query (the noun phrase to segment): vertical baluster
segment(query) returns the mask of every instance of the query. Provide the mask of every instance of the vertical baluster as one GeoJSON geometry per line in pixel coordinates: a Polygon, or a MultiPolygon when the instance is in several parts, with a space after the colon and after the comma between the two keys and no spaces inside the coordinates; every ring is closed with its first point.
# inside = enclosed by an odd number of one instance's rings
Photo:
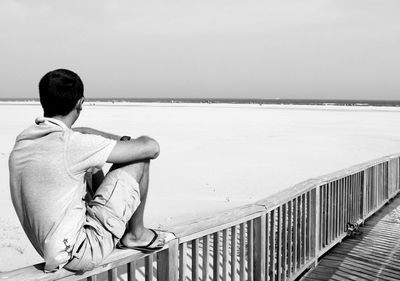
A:
{"type": "Polygon", "coordinates": [[[287,214],[288,220],[288,240],[287,244],[288,252],[287,264],[288,272],[288,276],[290,279],[292,272],[292,262],[293,254],[292,241],[293,241],[292,237],[293,231],[292,233],[293,223],[293,214],[292,207],[292,203],[291,199],[288,203],[288,216],[287,214]]]}
{"type": "Polygon", "coordinates": [[[271,250],[270,248],[271,256],[270,254],[271,264],[271,276],[270,280],[275,281],[276,263],[275,256],[276,256],[275,252],[276,248],[276,233],[275,226],[276,224],[275,219],[276,215],[275,217],[276,210],[272,210],[271,213],[271,236],[270,234],[271,240],[270,244],[271,250]]]}
{"type": "Polygon", "coordinates": [[[321,214],[320,210],[321,200],[320,202],[322,186],[317,186],[313,195],[314,208],[312,209],[315,213],[315,216],[313,220],[314,225],[311,229],[311,230],[314,234],[315,243],[313,243],[314,247],[315,247],[314,251],[312,251],[314,254],[314,260],[315,258],[314,266],[316,266],[318,262],[319,253],[320,249],[320,235],[321,227],[320,229],[321,221],[321,214]]]}
{"type": "Polygon", "coordinates": [[[245,279],[245,270],[246,266],[245,253],[245,226],[243,222],[241,225],[240,223],[240,281],[244,281],[245,279]]]}
{"type": "Polygon", "coordinates": [[[97,281],[98,279],[97,280],[97,275],[92,275],[94,276],[87,277],[87,281],[97,281]]]}
{"type": "Polygon", "coordinates": [[[359,215],[360,205],[360,187],[361,189],[360,180],[360,173],[359,173],[355,174],[356,183],[355,186],[355,200],[354,198],[355,204],[355,218],[356,222],[360,217],[359,215]]]}
{"type": "Polygon", "coordinates": [[[202,264],[203,268],[202,273],[202,280],[206,281],[208,279],[209,271],[209,236],[207,235],[203,237],[203,257],[202,264]]]}
{"type": "Polygon", "coordinates": [[[354,221],[354,175],[349,176],[351,177],[351,186],[350,203],[350,207],[351,211],[350,213],[351,217],[350,218],[350,222],[353,223],[354,221]]]}
{"type": "Polygon", "coordinates": [[[347,218],[348,208],[347,200],[348,196],[348,177],[347,175],[344,179],[344,184],[343,201],[344,207],[343,218],[344,224],[347,228],[348,216],[347,218]]]}
{"type": "Polygon", "coordinates": [[[376,166],[374,166],[375,174],[374,172],[375,180],[375,201],[374,208],[373,210],[375,211],[378,205],[378,179],[379,181],[378,174],[378,167],[376,166]]]}
{"type": "Polygon", "coordinates": [[[355,210],[356,209],[355,204],[356,203],[355,200],[356,196],[355,198],[356,190],[356,176],[354,175],[351,177],[353,178],[352,187],[352,222],[354,223],[356,221],[355,210]]]}
{"type": "Polygon", "coordinates": [[[270,267],[271,258],[270,260],[271,246],[271,239],[270,241],[271,234],[270,215],[270,213],[267,213],[266,216],[266,247],[265,245],[266,251],[266,259],[265,264],[266,280],[271,280],[270,275],[271,265],[270,267]]]}
{"type": "Polygon", "coordinates": [[[390,175],[390,191],[389,198],[392,198],[393,194],[394,196],[395,188],[395,171],[396,171],[395,169],[396,161],[393,159],[392,158],[389,171],[390,175]]]}
{"type": "Polygon", "coordinates": [[[384,172],[383,174],[384,168],[384,163],[383,163],[379,165],[379,175],[380,179],[379,184],[379,204],[380,206],[383,202],[384,195],[383,197],[384,191],[384,172]]]}
{"type": "Polygon", "coordinates": [[[379,205],[380,189],[380,169],[379,165],[374,167],[376,168],[376,206],[375,211],[379,205]]]}
{"type": "Polygon", "coordinates": [[[369,197],[370,199],[369,192],[369,169],[366,169],[364,172],[364,206],[363,211],[364,213],[363,217],[365,218],[367,216],[369,207],[369,197]]]}
{"type": "Polygon", "coordinates": [[[306,213],[307,220],[306,229],[306,260],[310,260],[311,254],[311,249],[313,242],[312,238],[313,234],[313,231],[310,231],[310,230],[313,225],[312,211],[311,210],[313,202],[311,201],[312,194],[315,190],[315,189],[312,191],[310,191],[306,193],[307,210],[306,213]]]}
{"type": "Polygon", "coordinates": [[[353,221],[353,206],[352,202],[353,203],[352,199],[353,193],[353,177],[351,174],[350,179],[350,183],[349,188],[350,186],[349,193],[349,211],[350,209],[349,216],[349,222],[352,223],[353,221]]]}
{"type": "Polygon", "coordinates": [[[331,240],[332,242],[335,238],[335,230],[336,232],[335,225],[336,227],[335,218],[335,213],[336,209],[335,200],[335,193],[336,181],[333,181],[331,184],[331,240]]]}
{"type": "Polygon", "coordinates": [[[304,265],[306,261],[306,249],[307,245],[306,240],[307,240],[306,233],[306,222],[307,224],[306,217],[306,194],[302,194],[301,198],[302,202],[302,226],[301,224],[302,232],[302,236],[301,257],[301,261],[302,265],[304,265]]]}
{"type": "Polygon", "coordinates": [[[387,179],[386,173],[387,169],[387,162],[384,162],[382,166],[382,187],[383,185],[382,192],[382,204],[386,199],[386,195],[387,191],[386,193],[387,183],[386,185],[387,179]]]}
{"type": "Polygon", "coordinates": [[[363,218],[364,218],[365,202],[366,193],[365,184],[365,170],[360,172],[360,181],[361,189],[360,198],[361,196],[360,203],[360,217],[363,218]]]}
{"type": "Polygon", "coordinates": [[[108,280],[112,281],[116,281],[118,277],[117,276],[117,268],[113,268],[109,270],[108,271],[108,280]]]}
{"type": "Polygon", "coordinates": [[[325,198],[326,204],[326,213],[325,217],[326,225],[325,236],[326,234],[325,241],[325,246],[327,246],[329,244],[330,240],[330,204],[330,183],[327,183],[326,188],[325,198]]]}
{"type": "Polygon", "coordinates": [[[335,180],[334,189],[334,234],[335,240],[338,236],[339,231],[338,222],[339,221],[338,218],[339,209],[338,206],[339,202],[338,201],[338,190],[339,180],[335,180]]]}
{"type": "MultiPolygon", "coordinates": [[[[197,281],[199,278],[198,266],[199,262],[199,243],[198,239],[194,239],[193,241],[192,239],[192,279],[193,281],[197,281]]],[[[215,251],[215,249],[213,250],[215,251]]],[[[214,253],[215,256],[215,252],[214,253]]]]}
{"type": "Polygon", "coordinates": [[[370,213],[373,207],[373,202],[374,198],[373,193],[373,175],[373,171],[372,167],[367,170],[369,170],[368,179],[368,210],[368,214],[370,213]]]}
{"type": "Polygon", "coordinates": [[[326,225],[325,214],[325,203],[326,205],[325,196],[325,189],[326,185],[322,185],[321,187],[320,185],[320,220],[321,228],[319,240],[319,250],[322,250],[324,246],[325,238],[324,236],[325,232],[326,225]]]}
{"type": "Polygon", "coordinates": [[[297,259],[298,251],[297,253],[298,235],[298,214],[297,207],[298,209],[297,202],[297,197],[293,199],[293,273],[296,273],[297,271],[297,259]]]}
{"type": "Polygon", "coordinates": [[[374,194],[373,198],[373,202],[371,211],[374,211],[377,204],[377,171],[376,167],[373,167],[373,196],[374,194]]]}
{"type": "Polygon", "coordinates": [[[229,241],[228,237],[228,233],[227,229],[224,229],[223,232],[223,259],[222,264],[223,276],[223,280],[226,281],[228,280],[228,245],[229,241]]]}
{"type": "Polygon", "coordinates": [[[255,274],[254,275],[254,281],[265,281],[266,269],[265,265],[266,263],[266,215],[264,212],[260,217],[255,219],[254,222],[254,264],[255,262],[254,270],[255,274]]]}
{"type": "Polygon", "coordinates": [[[286,281],[287,271],[287,259],[286,261],[287,255],[287,232],[288,234],[287,225],[287,206],[288,205],[284,204],[282,206],[282,258],[281,256],[282,262],[282,280],[286,281]]]}
{"type": "Polygon", "coordinates": [[[396,190],[397,192],[400,188],[400,158],[399,156],[396,160],[396,171],[395,176],[396,174],[396,179],[395,184],[396,190]]]}
{"type": "Polygon", "coordinates": [[[367,195],[366,188],[366,180],[367,182],[366,175],[366,170],[363,170],[361,176],[362,180],[362,184],[361,201],[361,218],[365,218],[366,199],[367,195]]]}
{"type": "Polygon", "coordinates": [[[342,177],[339,181],[338,179],[337,190],[337,206],[338,210],[337,215],[337,225],[338,235],[339,237],[342,233],[342,223],[341,219],[342,207],[342,191],[343,179],[342,177]]]}
{"type": "Polygon", "coordinates": [[[325,195],[324,201],[326,202],[325,205],[325,220],[326,224],[325,229],[325,246],[329,244],[329,239],[330,221],[330,213],[329,209],[330,205],[329,201],[330,183],[328,183],[327,182],[325,191],[326,191],[324,195],[325,195]]]}
{"type": "Polygon", "coordinates": [[[329,210],[328,214],[329,220],[329,239],[328,243],[329,243],[333,240],[334,236],[333,237],[334,229],[334,208],[333,204],[334,200],[333,201],[334,193],[334,189],[333,182],[330,182],[329,185],[329,210]]]}
{"type": "Polygon", "coordinates": [[[365,216],[367,216],[369,212],[370,208],[371,193],[370,189],[371,181],[371,176],[370,169],[367,169],[366,172],[366,197],[365,212],[365,216]]]}
{"type": "Polygon", "coordinates": [[[389,184],[389,161],[385,162],[384,174],[385,176],[385,197],[384,199],[386,200],[390,198],[389,195],[390,197],[389,184]]]}
{"type": "Polygon", "coordinates": [[[297,238],[296,238],[298,242],[297,245],[297,267],[300,268],[301,268],[302,262],[302,225],[302,203],[301,196],[297,197],[297,205],[298,205],[297,209],[298,215],[297,214],[298,222],[298,227],[297,238]]]}
{"type": "Polygon", "coordinates": [[[368,178],[368,184],[367,188],[368,192],[368,205],[367,203],[368,208],[367,215],[371,212],[373,203],[373,184],[373,174],[372,169],[369,169],[368,178]]]}
{"type": "Polygon", "coordinates": [[[153,279],[153,255],[150,255],[145,257],[145,281],[152,281],[153,279]]]}
{"type": "Polygon", "coordinates": [[[253,222],[253,220],[251,220],[247,222],[247,238],[248,260],[247,258],[248,264],[248,271],[247,269],[248,275],[247,280],[249,281],[253,281],[253,272],[254,258],[253,260],[254,245],[253,241],[254,241],[253,222]]]}
{"type": "Polygon", "coordinates": [[[356,191],[356,175],[353,175],[352,178],[353,178],[352,183],[352,197],[351,195],[352,201],[352,217],[351,221],[353,224],[356,220],[356,204],[355,200],[356,196],[355,197],[356,191]]]}
{"type": "Polygon", "coordinates": [[[232,226],[234,227],[231,227],[231,279],[232,281],[236,281],[237,263],[237,230],[236,226],[232,226]]]}
{"type": "Polygon", "coordinates": [[[349,182],[349,178],[348,175],[345,179],[345,184],[344,201],[345,206],[344,211],[345,209],[344,217],[344,221],[346,225],[346,230],[347,228],[348,216],[349,209],[348,206],[349,188],[348,189],[349,182]]]}
{"type": "Polygon", "coordinates": [[[339,179],[337,182],[336,191],[337,191],[336,195],[337,199],[337,207],[336,224],[337,233],[336,231],[336,237],[339,237],[341,234],[340,214],[341,210],[341,201],[340,197],[341,193],[340,187],[341,189],[341,183],[342,179],[339,179]]]}
{"type": "Polygon", "coordinates": [[[369,207],[368,214],[373,210],[374,206],[375,195],[374,194],[374,171],[372,167],[371,168],[369,178],[369,207]]]}
{"type": "Polygon", "coordinates": [[[383,165],[384,164],[379,164],[378,167],[378,205],[376,206],[379,206],[382,202],[383,181],[382,169],[383,165]]]}
{"type": "Polygon", "coordinates": [[[219,249],[220,247],[219,232],[215,232],[217,233],[214,233],[213,242],[213,252],[214,250],[213,257],[213,280],[219,280],[219,270],[220,258],[219,249]]]}
{"type": "Polygon", "coordinates": [[[329,221],[330,223],[329,216],[329,205],[330,207],[329,200],[329,193],[330,189],[329,187],[329,183],[327,183],[325,191],[326,191],[324,195],[325,195],[324,201],[326,202],[325,205],[325,220],[326,224],[325,229],[325,246],[329,244],[329,221]]]}
{"type": "Polygon", "coordinates": [[[357,199],[357,217],[358,219],[362,218],[361,214],[362,198],[362,177],[362,173],[360,172],[359,171],[358,176],[357,199]]]}
{"type": "Polygon", "coordinates": [[[179,269],[178,261],[179,245],[177,239],[168,242],[168,248],[161,251],[157,253],[157,281],[178,281],[178,267],[179,269]]]}
{"type": "Polygon", "coordinates": [[[380,172],[381,176],[381,184],[380,191],[381,189],[380,196],[381,194],[380,200],[380,204],[382,204],[384,200],[385,186],[385,173],[384,173],[386,162],[385,162],[381,164],[380,172]]]}
{"type": "Polygon", "coordinates": [[[282,255],[282,208],[280,205],[277,209],[277,255],[276,260],[277,266],[277,279],[275,280],[279,281],[281,280],[282,268],[282,263],[281,259],[282,255]]]}
{"type": "Polygon", "coordinates": [[[179,281],[186,281],[187,269],[186,270],[187,260],[187,243],[183,243],[179,245],[179,281]]]}
{"type": "Polygon", "coordinates": [[[380,178],[380,196],[379,200],[380,198],[379,204],[380,206],[383,202],[384,194],[384,167],[385,163],[382,163],[379,168],[380,178]]]}
{"type": "Polygon", "coordinates": [[[372,168],[371,175],[371,205],[370,212],[371,212],[375,209],[376,195],[376,170],[373,166],[372,168]]]}
{"type": "MultiPolygon", "coordinates": [[[[127,269],[128,281],[136,281],[136,261],[133,261],[127,264],[127,269]]],[[[91,280],[94,281],[96,280],[91,280]]]]}
{"type": "Polygon", "coordinates": [[[352,212],[351,198],[352,194],[352,178],[350,174],[348,184],[348,194],[347,198],[348,206],[348,213],[347,222],[352,222],[351,216],[352,212]]]}

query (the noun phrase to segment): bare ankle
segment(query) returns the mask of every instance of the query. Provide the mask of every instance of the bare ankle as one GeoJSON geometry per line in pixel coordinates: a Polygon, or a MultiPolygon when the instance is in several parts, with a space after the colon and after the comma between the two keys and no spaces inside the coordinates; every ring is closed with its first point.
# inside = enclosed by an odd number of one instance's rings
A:
{"type": "Polygon", "coordinates": [[[127,231],[122,238],[123,241],[128,241],[126,240],[135,241],[139,241],[145,238],[146,234],[148,234],[147,232],[147,228],[142,227],[140,228],[136,228],[134,229],[135,230],[127,231]]]}

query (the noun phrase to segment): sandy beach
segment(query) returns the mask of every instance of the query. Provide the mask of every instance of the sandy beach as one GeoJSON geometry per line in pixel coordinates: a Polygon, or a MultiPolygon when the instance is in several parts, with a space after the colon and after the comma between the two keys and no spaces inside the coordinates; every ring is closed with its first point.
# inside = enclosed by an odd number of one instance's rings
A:
{"type": "MultiPolygon", "coordinates": [[[[386,155],[400,152],[400,108],[390,107],[301,106],[279,105],[181,104],[127,104],[98,103],[86,105],[76,125],[91,127],[117,134],[134,136],[149,135],[158,140],[161,145],[161,156],[151,164],[151,180],[145,220],[148,226],[156,227],[172,225],[196,217],[250,203],[276,193],[301,181],[386,155]]],[[[1,128],[0,152],[0,272],[40,262],[41,258],[35,251],[23,232],[12,206],[9,190],[7,160],[17,134],[32,123],[36,117],[42,115],[41,107],[37,103],[23,104],[1,103],[0,108],[1,128]]]]}

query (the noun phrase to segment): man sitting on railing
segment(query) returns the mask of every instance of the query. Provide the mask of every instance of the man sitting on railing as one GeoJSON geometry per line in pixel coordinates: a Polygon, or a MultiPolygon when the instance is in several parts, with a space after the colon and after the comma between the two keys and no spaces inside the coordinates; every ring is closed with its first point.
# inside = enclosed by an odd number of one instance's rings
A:
{"type": "Polygon", "coordinates": [[[153,138],[143,136],[133,140],[127,136],[121,137],[89,128],[71,128],[80,115],[84,101],[83,84],[78,75],[71,71],[63,69],[48,72],[41,80],[39,84],[40,101],[44,111],[44,116],[36,119],[35,124],[26,129],[18,136],[9,160],[11,196],[14,206],[23,228],[35,248],[45,261],[45,271],[54,271],[62,267],[77,271],[87,271],[100,263],[116,246],[144,251],[153,251],[162,248],[167,241],[174,238],[173,234],[144,228],[143,217],[148,188],[149,170],[150,160],[158,157],[160,150],[159,145],[153,138]],[[95,196],[90,200],[86,190],[85,174],[89,172],[94,173],[92,189],[95,196]],[[106,162],[114,164],[104,179],[101,168],[106,162]]]}

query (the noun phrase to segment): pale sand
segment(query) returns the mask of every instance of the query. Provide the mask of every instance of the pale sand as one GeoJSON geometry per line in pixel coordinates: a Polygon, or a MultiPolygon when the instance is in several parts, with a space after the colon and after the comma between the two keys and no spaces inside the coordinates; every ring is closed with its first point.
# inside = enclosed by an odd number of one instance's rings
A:
{"type": "MultiPolygon", "coordinates": [[[[122,135],[149,135],[161,142],[161,157],[152,163],[150,189],[145,220],[149,226],[157,227],[179,223],[195,216],[205,215],[256,201],[309,178],[318,176],[362,162],[400,151],[400,108],[311,106],[207,105],[136,105],[100,105],[92,106],[86,105],[77,126],[88,126],[122,135]]],[[[1,131],[0,150],[0,272],[42,261],[22,231],[13,209],[9,193],[7,159],[17,134],[33,122],[34,117],[42,115],[40,105],[0,104],[1,131]]]]}

